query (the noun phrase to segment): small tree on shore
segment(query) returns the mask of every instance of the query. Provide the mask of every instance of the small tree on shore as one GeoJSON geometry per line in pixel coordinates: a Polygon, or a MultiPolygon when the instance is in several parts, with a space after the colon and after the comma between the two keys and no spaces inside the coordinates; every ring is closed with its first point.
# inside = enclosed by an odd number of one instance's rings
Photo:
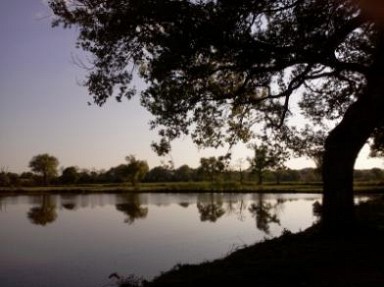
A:
{"type": "Polygon", "coordinates": [[[144,179],[145,176],[149,170],[149,167],[146,161],[138,160],[132,155],[130,155],[126,157],[126,162],[127,160],[128,164],[126,168],[126,173],[129,180],[134,187],[136,187],[138,183],[139,182],[144,179]]]}
{"type": "Polygon", "coordinates": [[[58,159],[55,157],[48,154],[41,154],[33,157],[29,163],[29,167],[30,167],[32,171],[42,176],[43,183],[44,185],[48,185],[51,179],[57,176],[57,171],[59,163],[58,159]]]}
{"type": "Polygon", "coordinates": [[[254,158],[247,158],[251,166],[251,172],[257,175],[258,179],[258,183],[260,186],[263,182],[264,173],[267,169],[274,170],[277,178],[277,182],[279,182],[279,173],[284,167],[284,163],[288,157],[288,153],[278,145],[271,146],[264,143],[259,145],[255,144],[251,145],[251,147],[254,151],[254,158]]]}
{"type": "Polygon", "coordinates": [[[219,157],[219,158],[214,157],[204,158],[204,157],[200,159],[200,165],[199,169],[203,176],[209,178],[210,181],[215,181],[213,180],[218,179],[218,176],[223,172],[224,172],[226,166],[225,165],[224,159],[223,157],[219,157]]]}
{"type": "Polygon", "coordinates": [[[60,180],[62,183],[67,184],[75,184],[79,181],[80,177],[80,174],[77,167],[73,166],[72,166],[65,168],[62,172],[62,174],[60,180]]]}

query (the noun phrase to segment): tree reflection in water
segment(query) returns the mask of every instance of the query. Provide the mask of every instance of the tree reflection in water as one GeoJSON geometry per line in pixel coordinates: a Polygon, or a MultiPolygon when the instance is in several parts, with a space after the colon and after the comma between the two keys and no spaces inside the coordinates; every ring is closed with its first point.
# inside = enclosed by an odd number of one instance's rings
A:
{"type": "Polygon", "coordinates": [[[119,197],[123,203],[120,203],[115,205],[117,210],[123,212],[127,217],[124,221],[124,222],[129,224],[133,224],[136,219],[145,218],[147,218],[146,217],[148,213],[148,208],[146,207],[141,207],[141,204],[140,195],[135,193],[131,193],[127,194],[121,195],[119,197]]]}
{"type": "Polygon", "coordinates": [[[268,202],[264,199],[264,195],[260,193],[257,195],[256,202],[252,203],[249,209],[250,213],[256,218],[256,227],[260,230],[264,232],[268,235],[270,234],[270,225],[273,223],[280,225],[280,221],[278,217],[277,211],[279,206],[284,202],[278,199],[275,204],[268,202]]]}
{"type": "Polygon", "coordinates": [[[74,210],[76,209],[76,205],[73,203],[63,203],[62,206],[64,209],[70,210],[74,210]]]}
{"type": "Polygon", "coordinates": [[[77,209],[78,208],[77,201],[77,196],[73,195],[69,195],[66,194],[62,195],[61,196],[61,207],[67,210],[68,210],[72,211],[77,209]]]}
{"type": "Polygon", "coordinates": [[[3,198],[4,197],[0,196],[0,212],[6,211],[5,210],[5,202],[3,202],[3,198]]]}
{"type": "Polygon", "coordinates": [[[48,224],[53,223],[57,218],[56,206],[52,201],[52,199],[50,195],[43,195],[40,199],[40,206],[38,207],[32,207],[27,214],[28,217],[31,223],[44,226],[48,224]]]}
{"type": "Polygon", "coordinates": [[[246,216],[243,212],[246,208],[247,206],[243,199],[243,195],[231,194],[229,194],[226,203],[226,212],[228,215],[232,215],[232,214],[236,215],[237,219],[240,221],[244,221],[246,216]]]}
{"type": "Polygon", "coordinates": [[[184,208],[188,208],[189,207],[189,203],[187,202],[183,202],[179,203],[180,206],[184,208]]]}
{"type": "Polygon", "coordinates": [[[200,219],[203,223],[205,221],[216,222],[216,220],[225,214],[225,210],[222,208],[223,204],[222,195],[213,193],[208,193],[210,194],[199,194],[197,201],[197,207],[200,214],[200,219]]]}
{"type": "Polygon", "coordinates": [[[318,201],[315,201],[312,206],[312,210],[313,214],[316,218],[316,222],[319,222],[321,219],[322,208],[322,204],[318,201]]]}

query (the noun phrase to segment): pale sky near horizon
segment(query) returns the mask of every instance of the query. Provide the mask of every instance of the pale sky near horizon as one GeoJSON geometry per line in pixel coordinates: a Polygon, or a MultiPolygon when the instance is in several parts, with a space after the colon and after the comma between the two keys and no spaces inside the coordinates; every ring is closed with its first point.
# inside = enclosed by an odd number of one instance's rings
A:
{"type": "MultiPolygon", "coordinates": [[[[90,169],[108,169],[124,162],[125,156],[132,154],[140,159],[147,160],[150,167],[160,165],[162,161],[167,162],[171,157],[159,158],[150,147],[151,142],[157,139],[157,132],[149,130],[150,114],[140,106],[137,99],[127,102],[117,103],[113,98],[101,108],[94,105],[88,106],[89,97],[86,88],[79,85],[80,80],[84,79],[85,71],[73,63],[73,58],[83,53],[75,48],[76,30],[64,30],[60,28],[51,28],[48,9],[42,0],[1,0],[0,6],[0,168],[13,172],[29,171],[28,163],[33,156],[42,153],[48,153],[57,157],[61,167],[74,166],[90,169]]],[[[212,149],[200,151],[192,144],[188,137],[175,142],[171,155],[176,167],[186,163],[194,168],[198,166],[200,158],[224,153],[212,149]]],[[[383,159],[367,159],[367,150],[359,158],[355,168],[383,167],[383,159]]],[[[237,146],[232,154],[234,167],[238,159],[251,156],[252,152],[244,146],[237,146]]],[[[289,168],[314,167],[313,161],[301,158],[288,161],[289,168]]]]}

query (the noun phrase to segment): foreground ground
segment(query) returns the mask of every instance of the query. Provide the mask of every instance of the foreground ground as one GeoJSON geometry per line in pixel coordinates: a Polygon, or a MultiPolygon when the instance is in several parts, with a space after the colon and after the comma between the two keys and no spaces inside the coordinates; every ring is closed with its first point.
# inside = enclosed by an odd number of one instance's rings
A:
{"type": "MultiPolygon", "coordinates": [[[[303,232],[296,234],[286,232],[279,238],[263,242],[237,251],[225,258],[218,260],[197,265],[180,265],[156,278],[151,282],[142,282],[144,286],[258,286],[262,287],[279,286],[304,286],[323,287],[327,286],[370,287],[384,287],[384,197],[374,202],[366,203],[359,208],[358,213],[359,223],[355,230],[347,234],[336,236],[327,236],[321,233],[317,225],[303,232]]],[[[120,286],[133,286],[124,284],[120,286]]]]}

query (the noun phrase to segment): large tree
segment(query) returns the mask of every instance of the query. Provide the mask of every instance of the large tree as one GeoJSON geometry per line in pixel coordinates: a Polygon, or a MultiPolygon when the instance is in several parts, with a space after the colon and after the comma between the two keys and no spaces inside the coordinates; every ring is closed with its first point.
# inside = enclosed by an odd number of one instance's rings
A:
{"type": "Polygon", "coordinates": [[[48,154],[41,154],[34,156],[29,163],[29,166],[33,172],[40,174],[42,177],[44,185],[48,185],[51,179],[57,176],[57,171],[59,163],[58,159],[55,157],[48,154]]]}
{"type": "Polygon", "coordinates": [[[352,224],[354,220],[353,195],[353,167],[359,151],[371,135],[379,135],[384,119],[384,84],[384,67],[383,30],[376,16],[369,18],[370,7],[362,9],[356,1],[348,0],[182,0],[51,0],[50,4],[55,16],[54,25],[75,26],[79,28],[78,46],[92,54],[93,66],[85,82],[96,104],[102,105],[110,96],[131,98],[135,93],[132,81],[136,72],[147,82],[147,87],[141,94],[141,102],[154,116],[152,127],[160,127],[161,142],[156,149],[161,152],[168,150],[170,141],[184,134],[190,134],[195,143],[202,146],[218,146],[253,139],[254,124],[264,124],[264,129],[273,130],[277,140],[295,142],[295,130],[290,124],[292,98],[307,119],[318,125],[325,120],[338,120],[338,124],[329,134],[324,146],[323,169],[324,191],[323,222],[325,227],[336,228],[352,224]]]}

